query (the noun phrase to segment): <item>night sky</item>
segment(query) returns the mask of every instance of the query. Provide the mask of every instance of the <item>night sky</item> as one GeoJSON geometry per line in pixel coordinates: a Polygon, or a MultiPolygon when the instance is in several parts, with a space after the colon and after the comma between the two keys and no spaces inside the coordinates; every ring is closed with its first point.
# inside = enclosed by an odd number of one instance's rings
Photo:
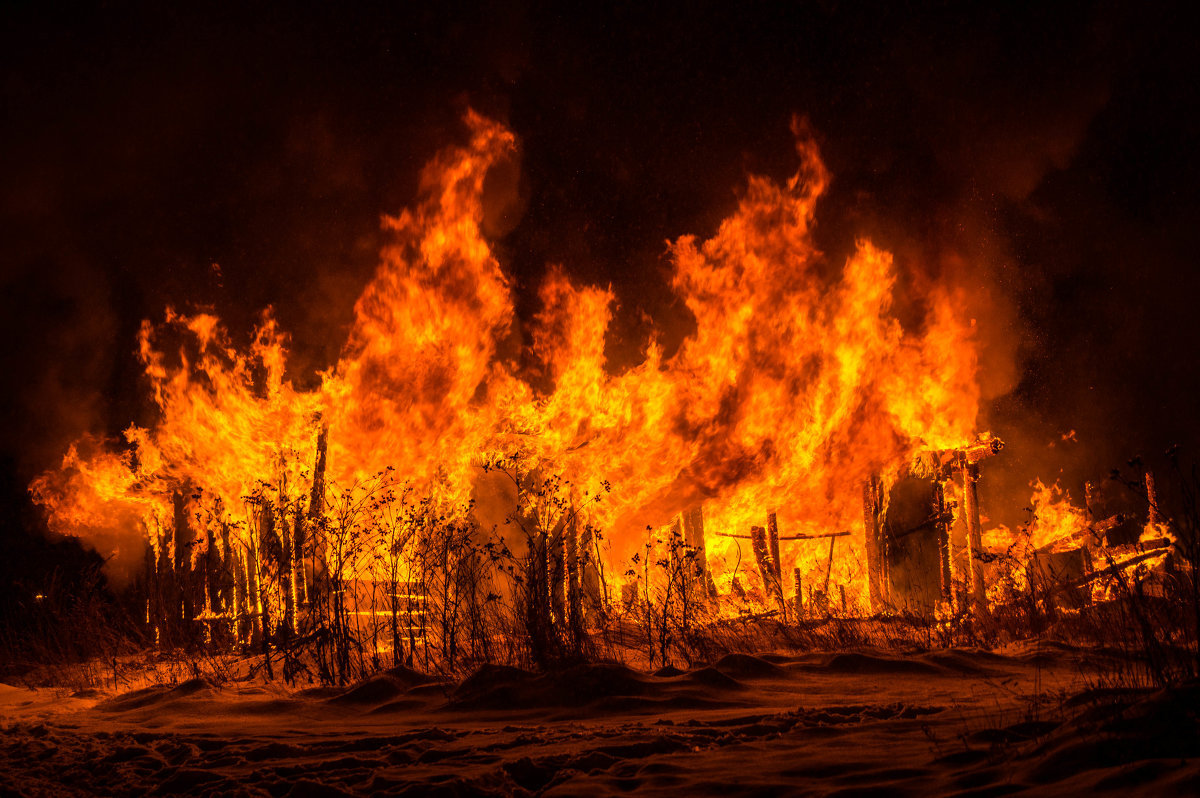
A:
{"type": "Polygon", "coordinates": [[[455,12],[424,4],[295,4],[280,12],[110,2],[79,11],[38,3],[8,4],[0,27],[3,98],[0,264],[3,287],[3,423],[0,433],[5,537],[24,546],[38,526],[24,487],[82,433],[110,435],[151,417],[134,352],[141,319],[161,319],[164,308],[213,308],[243,342],[261,310],[270,304],[293,343],[292,378],[302,386],[336,360],[356,298],[377,264],[380,217],[414,201],[419,168],[442,145],[463,141],[462,113],[469,106],[510,124],[522,144],[518,202],[491,232],[499,258],[515,278],[520,313],[528,314],[547,264],[561,263],[582,282],[613,285],[620,304],[609,347],[613,369],[626,365],[657,326],[670,350],[688,330],[687,312],[667,287],[666,241],[684,234],[710,235],[734,207],[748,171],[784,180],[797,166],[788,120],[807,116],[834,180],[818,210],[817,241],[830,263],[840,264],[860,236],[894,252],[903,270],[934,276],[952,269],[980,290],[986,424],[1011,444],[991,484],[1012,486],[1059,473],[1072,490],[1140,453],[1152,460],[1174,442],[1196,456],[1198,371],[1198,112],[1195,44],[1178,6],[1125,3],[998,5],[828,3],[691,5],[668,13],[621,2],[591,14],[506,2],[455,12]]]}

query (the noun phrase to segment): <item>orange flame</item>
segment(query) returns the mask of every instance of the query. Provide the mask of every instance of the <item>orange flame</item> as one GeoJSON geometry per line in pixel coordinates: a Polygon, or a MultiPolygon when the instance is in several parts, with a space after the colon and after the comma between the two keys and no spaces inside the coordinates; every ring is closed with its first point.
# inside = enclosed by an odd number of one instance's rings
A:
{"type": "MultiPolygon", "coordinates": [[[[218,513],[249,515],[244,498],[261,482],[309,489],[319,427],[328,425],[328,477],[345,485],[388,467],[450,503],[467,501],[487,456],[517,454],[585,491],[611,481],[613,501],[589,506],[593,521],[608,531],[616,561],[634,551],[641,531],[703,501],[709,534],[744,533],[774,510],[785,533],[854,532],[848,543],[856,554],[862,545],[861,482],[873,473],[896,474],[922,448],[950,448],[974,439],[979,396],[973,322],[961,316],[962,296],[936,285],[922,298],[928,311],[916,326],[905,327],[891,312],[898,273],[891,255],[865,240],[832,276],[811,238],[816,206],[830,178],[809,135],[794,124],[800,168],[785,184],[752,175],[736,211],[707,242],[686,235],[671,243],[672,285],[695,318],[696,329],[669,359],[652,339],[639,366],[611,374],[603,349],[615,297],[611,289],[577,285],[561,267],[551,268],[540,290],[542,308],[531,323],[532,359],[541,363],[553,389],[537,391],[500,352],[519,333],[509,278],[482,234],[484,177],[517,146],[511,131],[471,112],[469,144],[445,149],[424,170],[419,203],[383,223],[393,240],[355,307],[355,321],[340,359],[315,391],[298,391],[286,378],[286,338],[266,313],[248,352],[237,352],[215,316],[167,313],[164,325],[143,324],[139,350],[161,417],[150,429],[129,428],[127,454],[73,447],[59,470],[41,477],[33,488],[56,530],[86,538],[115,524],[146,533],[151,517],[166,518],[171,490],[201,491],[218,513]],[[160,346],[168,333],[186,339],[172,361],[160,346]]],[[[800,543],[785,545],[784,566],[825,570],[825,554],[800,543]]],[[[736,542],[710,537],[709,562],[716,571],[734,566],[736,542]]],[[[834,581],[851,582],[861,557],[842,557],[834,581]]]]}

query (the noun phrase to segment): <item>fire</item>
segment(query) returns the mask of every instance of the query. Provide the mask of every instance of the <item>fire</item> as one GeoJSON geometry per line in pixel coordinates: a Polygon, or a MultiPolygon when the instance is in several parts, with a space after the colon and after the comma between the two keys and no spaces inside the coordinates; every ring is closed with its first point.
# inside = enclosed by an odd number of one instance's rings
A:
{"type": "Polygon", "coordinates": [[[1063,550],[1075,548],[1094,542],[1085,538],[1089,531],[1089,521],[1085,510],[1072,503],[1069,493],[1056,482],[1049,487],[1038,478],[1031,486],[1033,490],[1031,501],[1033,519],[1029,527],[1029,543],[1034,549],[1063,550]]]}
{"type": "Polygon", "coordinates": [[[391,479],[452,513],[478,495],[483,463],[517,454],[526,469],[562,476],[575,503],[611,484],[609,500],[587,503],[588,521],[607,532],[609,567],[616,571],[642,543],[646,526],[659,527],[700,504],[710,537],[707,564],[723,579],[749,553],[721,533],[743,533],[775,513],[784,536],[850,532],[835,562],[824,545],[787,542],[781,555],[784,574],[795,568],[840,584],[861,602],[862,484],[876,474],[892,479],[922,450],[959,448],[975,438],[979,399],[975,328],[955,287],[932,284],[921,290],[922,317],[906,326],[894,315],[899,268],[890,254],[864,239],[841,267],[832,269],[811,242],[817,206],[830,178],[804,125],[793,125],[800,168],[786,183],[751,175],[737,209],[708,241],[685,235],[670,243],[671,284],[695,319],[695,330],[669,358],[652,337],[640,364],[616,373],[605,359],[604,341],[617,299],[612,289],[577,284],[564,267],[551,266],[540,290],[541,308],[531,320],[516,317],[511,281],[481,231],[485,175],[518,147],[513,133],[497,123],[470,112],[468,143],[444,149],[424,170],[418,203],[383,222],[392,239],[355,307],[355,319],[340,358],[311,392],[295,388],[287,373],[287,336],[265,312],[249,349],[239,352],[215,315],[167,313],[163,324],[143,324],[139,353],[159,414],[149,428],[129,427],[124,451],[79,445],[32,487],[56,530],[104,544],[111,537],[165,545],[163,532],[182,501],[196,540],[210,539],[223,557],[248,556],[266,544],[260,518],[264,489],[279,508],[279,528],[301,530],[324,511],[314,486],[321,477],[346,492],[391,466],[391,479]],[[512,354],[521,340],[530,341],[523,357],[512,354]]]}

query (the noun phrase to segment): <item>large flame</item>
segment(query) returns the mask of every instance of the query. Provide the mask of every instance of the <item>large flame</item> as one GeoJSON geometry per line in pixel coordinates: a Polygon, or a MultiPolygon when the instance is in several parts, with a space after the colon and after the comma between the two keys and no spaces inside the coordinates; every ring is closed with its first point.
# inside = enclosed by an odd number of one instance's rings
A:
{"type": "MultiPolygon", "coordinates": [[[[266,484],[302,495],[312,483],[319,430],[328,429],[328,479],[350,485],[386,468],[451,504],[470,498],[486,458],[519,454],[529,466],[561,475],[580,492],[593,491],[602,480],[612,484],[612,500],[588,506],[594,523],[607,530],[614,564],[633,551],[643,531],[703,502],[713,570],[733,567],[737,540],[715,535],[744,532],[774,511],[785,534],[852,531],[852,553],[862,546],[862,483],[873,474],[896,474],[920,449],[956,447],[974,438],[979,396],[973,323],[957,310],[965,304],[952,288],[934,285],[921,298],[923,319],[903,325],[892,312],[898,271],[891,255],[863,239],[841,268],[831,270],[811,241],[815,209],[829,178],[810,136],[794,125],[800,169],[784,184],[753,175],[736,210],[708,241],[685,235],[671,243],[672,285],[695,319],[695,330],[670,357],[651,339],[640,364],[615,374],[607,366],[604,343],[615,300],[612,289],[576,284],[563,267],[551,267],[540,290],[541,309],[521,331],[508,276],[481,232],[485,175],[517,146],[512,132],[474,113],[468,114],[469,144],[445,149],[425,168],[419,203],[384,222],[392,241],[355,307],[355,320],[341,357],[314,391],[300,391],[286,378],[286,337],[267,314],[248,352],[236,351],[215,316],[168,313],[162,325],[144,324],[139,350],[160,416],[149,428],[130,427],[124,452],[74,446],[61,467],[32,486],[56,530],[89,539],[120,526],[100,542],[153,540],[178,491],[214,518],[244,519],[254,514],[245,498],[266,484]],[[502,356],[513,340],[528,340],[531,349],[522,359],[502,356]],[[529,362],[539,363],[543,381],[528,380],[529,362]]],[[[801,542],[785,544],[784,566],[825,569],[826,549],[801,542]]],[[[835,579],[861,591],[856,557],[840,557],[835,579]]]]}

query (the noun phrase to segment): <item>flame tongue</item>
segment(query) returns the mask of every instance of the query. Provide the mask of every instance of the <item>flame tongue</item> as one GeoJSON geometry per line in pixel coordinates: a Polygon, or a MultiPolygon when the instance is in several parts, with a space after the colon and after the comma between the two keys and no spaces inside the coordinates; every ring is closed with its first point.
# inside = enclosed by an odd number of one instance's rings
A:
{"type": "Polygon", "coordinates": [[[467,119],[473,133],[470,147],[448,149],[426,168],[422,180],[424,199],[417,208],[385,219],[385,228],[394,234],[394,243],[384,250],[380,267],[355,306],[355,322],[344,356],[325,385],[331,431],[331,461],[342,478],[361,477],[390,465],[425,477],[439,468],[448,468],[460,484],[467,476],[462,470],[486,444],[488,430],[494,427],[495,413],[474,398],[488,386],[497,339],[513,318],[508,281],[481,235],[483,181],[489,168],[515,146],[512,133],[472,113],[467,119]]]}
{"type": "MultiPolygon", "coordinates": [[[[149,323],[142,332],[142,357],[163,417],[153,429],[129,432],[138,452],[137,478],[114,477],[131,462],[99,451],[92,459],[74,456],[34,486],[57,528],[77,535],[101,524],[116,500],[128,508],[160,502],[168,486],[192,485],[220,499],[224,513],[242,513],[242,499],[262,481],[302,488],[314,460],[318,416],[329,426],[329,477],[346,485],[388,466],[448,502],[469,498],[480,460],[489,453],[520,454],[585,491],[611,480],[614,500],[592,508],[596,522],[617,538],[613,557],[624,556],[645,524],[659,525],[702,500],[710,528],[742,532],[777,509],[781,525],[796,533],[853,530],[860,546],[861,484],[871,473],[896,472],[921,448],[949,448],[973,439],[979,397],[972,326],[957,313],[959,296],[936,286],[923,299],[928,312],[918,330],[905,329],[891,313],[896,275],[893,257],[864,240],[834,277],[826,276],[810,236],[815,206],[829,178],[811,140],[796,126],[801,169],[784,185],[753,176],[737,210],[708,242],[685,236],[672,243],[673,286],[696,319],[696,330],[668,360],[651,339],[643,363],[616,375],[607,371],[603,345],[614,302],[613,291],[574,284],[562,268],[551,268],[540,291],[542,309],[531,322],[532,353],[552,382],[553,390],[539,394],[496,352],[515,325],[510,283],[481,233],[484,177],[515,145],[513,134],[494,122],[469,114],[470,144],[446,149],[425,170],[419,204],[384,222],[394,239],[355,308],[355,321],[341,359],[314,393],[297,392],[284,377],[285,339],[268,316],[247,354],[230,348],[215,317],[168,315],[166,326],[185,330],[193,340],[177,366],[169,366],[149,323]]],[[[804,553],[796,550],[785,565],[805,565],[804,553]]],[[[717,570],[723,551],[709,552],[717,570]]]]}

